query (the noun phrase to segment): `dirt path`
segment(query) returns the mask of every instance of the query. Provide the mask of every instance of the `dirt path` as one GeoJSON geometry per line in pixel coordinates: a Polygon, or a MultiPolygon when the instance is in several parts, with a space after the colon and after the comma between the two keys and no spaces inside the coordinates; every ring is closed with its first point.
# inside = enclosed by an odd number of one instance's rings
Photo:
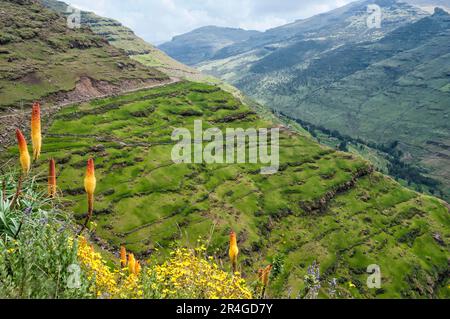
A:
{"type": "MultiPolygon", "coordinates": [[[[43,102],[41,111],[43,120],[44,132],[50,121],[51,116],[59,111],[63,108],[69,105],[88,102],[97,99],[111,97],[148,89],[156,88],[169,85],[180,82],[182,80],[173,76],[169,80],[161,81],[152,81],[145,83],[137,83],[133,81],[125,82],[117,86],[113,86],[105,82],[97,82],[88,78],[81,78],[72,92],[60,93],[53,97],[57,102],[43,102]]],[[[29,126],[31,109],[31,105],[23,109],[10,109],[0,116],[0,151],[4,150],[15,141],[15,136],[14,131],[18,128],[24,131],[29,131],[29,126]]]]}

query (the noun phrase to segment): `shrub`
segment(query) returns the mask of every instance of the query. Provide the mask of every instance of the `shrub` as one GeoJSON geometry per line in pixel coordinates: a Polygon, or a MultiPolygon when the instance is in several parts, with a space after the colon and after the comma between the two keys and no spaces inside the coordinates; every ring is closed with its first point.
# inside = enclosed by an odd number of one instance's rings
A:
{"type": "Polygon", "coordinates": [[[94,249],[83,236],[78,241],[78,258],[82,269],[86,274],[90,293],[99,298],[112,298],[116,299],[133,298],[141,298],[143,295],[139,274],[128,273],[127,268],[114,270],[109,268],[100,253],[96,253],[94,249]]]}
{"type": "MultiPolygon", "coordinates": [[[[70,266],[78,263],[76,247],[69,247],[68,242],[72,234],[71,227],[72,223],[68,216],[52,206],[52,202],[45,198],[43,194],[36,191],[34,179],[25,181],[20,188],[21,195],[17,196],[18,183],[14,181],[14,173],[0,176],[2,187],[0,199],[0,298],[88,298],[92,297],[86,284],[82,284],[76,289],[70,289],[67,284],[72,274],[70,266]]],[[[82,277],[81,282],[88,283],[82,277]]]]}
{"type": "Polygon", "coordinates": [[[247,299],[252,298],[252,293],[239,273],[232,274],[222,271],[217,264],[213,262],[211,256],[208,260],[199,256],[206,248],[200,247],[193,251],[185,248],[180,248],[173,251],[170,259],[163,264],[152,267],[147,270],[147,277],[155,280],[149,285],[144,285],[150,289],[150,294],[154,294],[156,291],[160,293],[160,298],[182,298],[205,299],[247,299]]]}

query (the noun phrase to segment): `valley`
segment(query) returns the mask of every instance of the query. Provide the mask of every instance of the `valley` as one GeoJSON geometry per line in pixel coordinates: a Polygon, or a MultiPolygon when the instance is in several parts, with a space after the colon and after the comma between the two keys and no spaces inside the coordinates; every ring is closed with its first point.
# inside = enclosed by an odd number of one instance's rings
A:
{"type": "MultiPolygon", "coordinates": [[[[448,204],[441,199],[411,190],[380,172],[389,165],[385,162],[374,165],[351,150],[351,143],[358,143],[357,139],[349,141],[345,152],[320,144],[313,137],[332,139],[331,132],[299,120],[297,109],[279,108],[275,99],[268,106],[276,110],[275,114],[248,99],[231,86],[224,90],[224,84],[167,57],[161,51],[142,41],[116,22],[87,13],[83,13],[92,26],[70,31],[65,25],[63,3],[45,0],[46,8],[31,0],[1,0],[0,14],[11,18],[1,21],[1,39],[9,39],[1,48],[0,61],[0,117],[29,110],[33,101],[43,101],[43,143],[41,158],[32,165],[32,181],[43,188],[47,188],[48,160],[55,159],[58,195],[53,206],[70,213],[76,224],[82,224],[87,215],[88,205],[83,180],[87,158],[94,158],[97,184],[92,222],[86,232],[87,240],[92,241],[91,252],[98,251],[108,260],[108,268],[120,267],[122,246],[146,266],[170,260],[176,247],[195,249],[200,242],[204,247],[204,257],[208,256],[227,273],[232,273],[227,254],[231,229],[237,234],[239,249],[238,270],[252,289],[258,285],[258,269],[273,265],[267,296],[273,298],[305,298],[308,292],[305,281],[310,265],[318,265],[323,283],[319,298],[333,298],[329,283],[336,278],[338,298],[448,298],[450,218],[448,204]],[[202,120],[204,128],[280,128],[280,168],[276,174],[260,175],[262,164],[236,163],[232,164],[174,163],[170,155],[175,142],[170,138],[175,128],[186,128],[192,132],[195,120],[202,120]],[[368,266],[375,264],[381,268],[383,287],[374,290],[367,286],[368,266]],[[24,29],[34,36],[22,37],[24,29]],[[40,80],[31,82],[34,73],[40,80]]],[[[4,139],[0,156],[1,168],[16,174],[19,148],[4,139]]],[[[0,135],[14,138],[16,125],[28,135],[28,115],[15,122],[1,122],[0,135]]],[[[363,47],[378,46],[385,37],[374,33],[373,42],[363,47]]],[[[442,87],[441,79],[433,79],[434,88],[442,87]]],[[[0,276],[6,259],[0,255],[0,276]]],[[[435,57],[436,63],[443,61],[444,54],[435,57]]],[[[425,44],[437,45],[431,37],[425,44]]],[[[429,22],[434,29],[442,25],[429,22]]],[[[331,111],[323,103],[324,113],[331,111]]],[[[349,49],[360,48],[355,43],[349,49]]],[[[390,52],[389,42],[384,51],[390,52]]],[[[442,147],[435,143],[429,147],[442,147]]]]}
{"type": "MultiPolygon", "coordinates": [[[[335,10],[263,32],[225,47],[216,52],[214,56],[200,62],[192,61],[187,63],[195,66],[200,70],[229,82],[258,102],[269,107],[276,113],[286,114],[321,131],[321,141],[327,144],[343,144],[356,140],[355,148],[371,149],[370,153],[378,153],[393,144],[397,145],[393,153],[379,156],[376,161],[388,161],[385,171],[413,189],[449,199],[448,150],[449,135],[448,114],[449,97],[446,87],[448,80],[448,54],[449,14],[440,8],[432,13],[400,1],[357,1],[335,10]],[[380,5],[383,15],[381,29],[371,29],[366,26],[367,6],[372,3],[380,5]],[[322,132],[335,132],[332,136],[322,132]],[[339,136],[339,142],[332,141],[339,136]]],[[[185,37],[195,43],[194,35],[201,39],[201,33],[196,31],[185,37]]],[[[184,37],[178,37],[170,42],[173,46],[184,37]]],[[[166,53],[173,54],[167,43],[160,48],[168,48],[166,53]]],[[[366,151],[360,151],[360,156],[366,156],[366,151]]],[[[183,56],[178,50],[176,56],[183,56]]]]}

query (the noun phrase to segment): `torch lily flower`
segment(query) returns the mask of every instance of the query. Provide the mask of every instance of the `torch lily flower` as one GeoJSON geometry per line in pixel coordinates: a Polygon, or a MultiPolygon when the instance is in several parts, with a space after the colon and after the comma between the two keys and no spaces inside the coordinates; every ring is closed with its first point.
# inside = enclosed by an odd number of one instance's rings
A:
{"type": "Polygon", "coordinates": [[[96,186],[95,168],[93,159],[89,159],[87,165],[86,175],[84,181],[85,190],[88,196],[88,214],[89,218],[92,216],[94,200],[94,194],[96,186]]]}
{"type": "Polygon", "coordinates": [[[36,160],[40,157],[42,143],[41,128],[41,119],[40,104],[38,103],[34,103],[32,107],[31,128],[31,135],[33,150],[33,159],[36,160]]]}
{"type": "Polygon", "coordinates": [[[120,259],[122,268],[125,268],[127,264],[127,255],[126,248],[123,246],[121,246],[120,255],[120,259]]]}
{"type": "Polygon", "coordinates": [[[134,273],[135,275],[139,275],[139,274],[141,271],[141,266],[139,261],[137,260],[136,259],[135,265],[135,269],[134,273]]]}
{"type": "Polygon", "coordinates": [[[48,191],[49,197],[53,197],[52,198],[56,196],[56,180],[55,163],[54,159],[51,159],[49,162],[49,166],[48,185],[48,191]]]}
{"type": "Polygon", "coordinates": [[[94,201],[94,194],[96,186],[96,181],[94,163],[93,159],[92,158],[88,160],[86,173],[84,181],[85,190],[88,196],[88,213],[84,224],[79,233],[79,236],[83,231],[88,225],[93,213],[94,201]]]}
{"type": "Polygon", "coordinates": [[[136,261],[134,255],[135,254],[130,253],[128,257],[128,266],[130,273],[135,273],[136,265],[136,261]]]}
{"type": "Polygon", "coordinates": [[[22,169],[24,174],[27,174],[29,171],[31,166],[31,162],[29,153],[27,143],[24,136],[21,131],[18,128],[16,131],[16,135],[18,143],[19,150],[20,156],[20,161],[22,169]]]}
{"type": "Polygon", "coordinates": [[[230,239],[229,256],[232,264],[233,272],[235,273],[237,270],[237,259],[239,251],[237,244],[236,232],[232,231],[230,233],[230,239]]]}

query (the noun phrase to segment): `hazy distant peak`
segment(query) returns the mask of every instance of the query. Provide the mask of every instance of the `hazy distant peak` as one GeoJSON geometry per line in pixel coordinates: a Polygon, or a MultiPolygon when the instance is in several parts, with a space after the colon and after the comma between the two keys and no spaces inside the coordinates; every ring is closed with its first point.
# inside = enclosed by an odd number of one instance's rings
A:
{"type": "Polygon", "coordinates": [[[441,11],[438,12],[446,11],[447,13],[450,12],[450,1],[446,0],[401,0],[403,1],[420,8],[430,13],[434,13],[436,8],[440,8],[441,11]]]}
{"type": "Polygon", "coordinates": [[[449,16],[450,14],[446,11],[443,9],[439,7],[436,7],[434,10],[434,14],[432,15],[439,16],[449,16]]]}
{"type": "Polygon", "coordinates": [[[236,28],[212,26],[205,26],[187,33],[173,37],[172,40],[161,45],[158,47],[177,60],[189,65],[194,65],[206,59],[212,58],[219,50],[227,46],[247,40],[256,35],[260,34],[262,32],[250,30],[245,30],[240,28],[236,28]]]}

